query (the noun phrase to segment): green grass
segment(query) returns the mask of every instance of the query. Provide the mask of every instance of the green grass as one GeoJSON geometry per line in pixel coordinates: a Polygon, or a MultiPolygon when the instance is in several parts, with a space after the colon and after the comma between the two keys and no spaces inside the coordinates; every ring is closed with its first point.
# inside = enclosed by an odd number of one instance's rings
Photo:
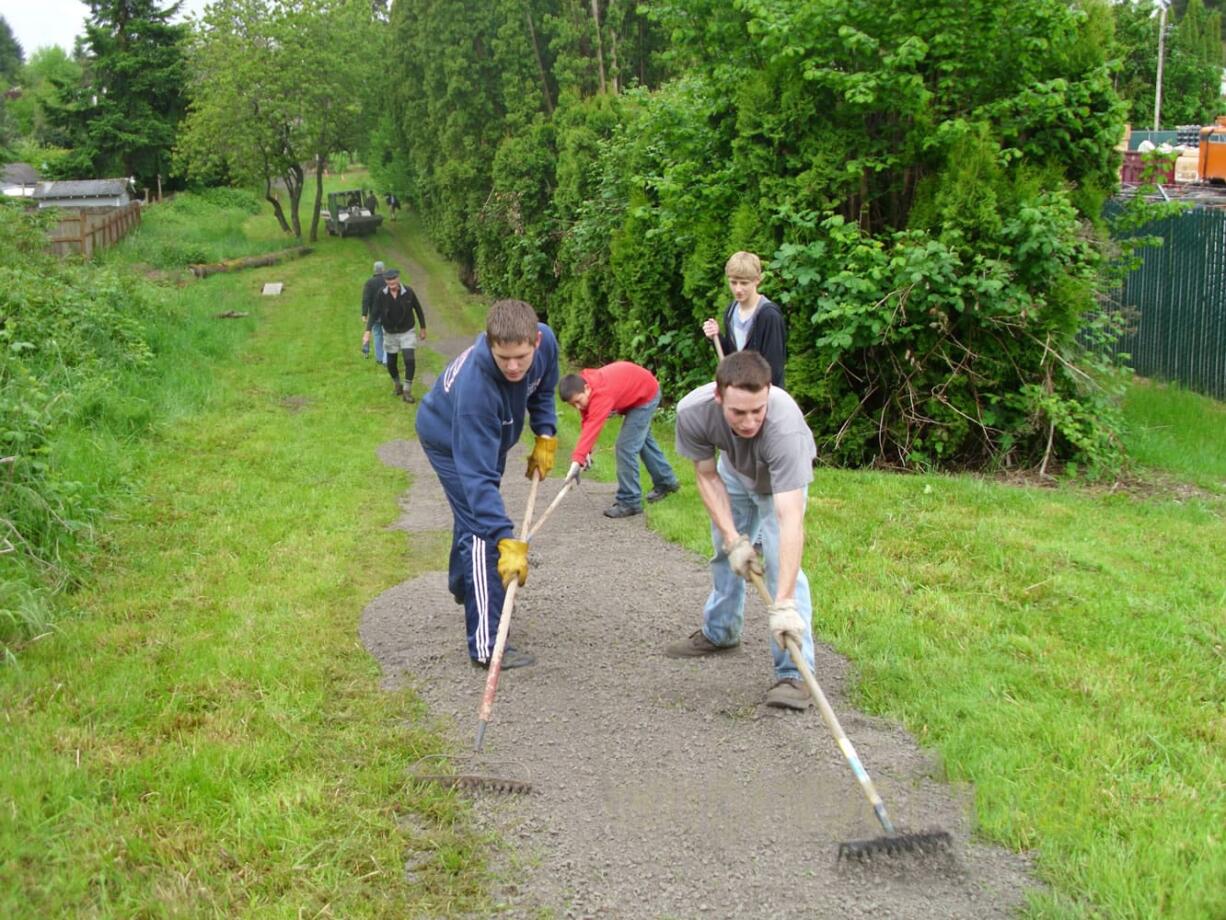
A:
{"type": "Polygon", "coordinates": [[[1203,487],[1226,490],[1226,405],[1178,386],[1139,380],[1129,388],[1124,404],[1129,455],[1139,464],[1183,476],[1203,487]]]}
{"type": "MultiPolygon", "coordinates": [[[[1226,502],[1214,496],[1190,500],[1177,493],[1140,498],[1105,490],[1020,488],[970,477],[914,476],[820,470],[810,490],[805,565],[813,590],[816,634],[852,659],[857,675],[855,701],[869,711],[897,719],[939,754],[949,780],[973,782],[978,828],[987,838],[1033,854],[1049,890],[1031,896],[1026,914],[1032,917],[1226,917],[1226,683],[1222,660],[1226,637],[1226,502]]],[[[682,495],[647,510],[652,527],[697,552],[709,552],[709,531],[692,489],[692,467],[677,465],[685,487],[682,495]]]]}
{"type": "MultiPolygon", "coordinates": [[[[105,522],[92,576],[55,634],[23,648],[16,665],[0,671],[6,743],[0,751],[0,916],[433,916],[482,908],[486,841],[472,829],[462,799],[407,785],[404,768],[421,754],[442,749],[419,702],[410,692],[380,690],[378,668],[357,640],[357,617],[370,598],[413,573],[437,565],[437,546],[384,529],[396,517],[405,476],[380,464],[372,447],[404,434],[405,409],[386,398],[384,382],[357,356],[357,319],[335,305],[353,301],[368,268],[363,242],[331,240],[309,259],[164,290],[184,323],[160,343],[173,354],[178,336],[207,335],[210,345],[168,361],[154,404],[165,424],[128,456],[130,489],[105,522]],[[257,296],[264,280],[286,281],[284,297],[257,296]],[[212,318],[221,304],[252,314],[239,322],[212,318]],[[404,881],[406,859],[415,865],[413,884],[404,881]]],[[[60,446],[67,463],[109,465],[124,453],[109,442],[89,456],[89,446],[60,446]]],[[[267,219],[258,219],[254,235],[268,235],[267,219]]]]}

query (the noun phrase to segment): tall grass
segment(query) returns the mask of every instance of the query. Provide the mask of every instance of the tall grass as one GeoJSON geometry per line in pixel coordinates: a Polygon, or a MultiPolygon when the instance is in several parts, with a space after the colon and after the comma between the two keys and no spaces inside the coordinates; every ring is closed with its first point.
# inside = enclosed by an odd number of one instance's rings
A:
{"type": "Polygon", "coordinates": [[[409,542],[390,529],[405,476],[380,464],[372,446],[403,435],[407,409],[387,396],[385,378],[357,356],[355,314],[336,307],[352,301],[369,266],[362,242],[329,240],[308,260],[156,291],[180,323],[150,340],[184,345],[166,375],[149,379],[151,414],[144,435],[77,448],[57,442],[68,463],[129,463],[130,487],[99,521],[100,547],[87,580],[70,597],[79,615],[62,618],[56,637],[24,647],[14,668],[0,669],[6,744],[0,747],[0,916],[438,916],[467,911],[484,913],[485,843],[471,825],[462,799],[407,784],[403,765],[441,745],[412,692],[380,689],[378,668],[356,639],[357,617],[372,596],[438,559],[434,541],[409,542]],[[261,298],[257,292],[267,279],[286,282],[282,298],[261,298]],[[216,319],[220,304],[251,315],[239,321],[216,319]]]}

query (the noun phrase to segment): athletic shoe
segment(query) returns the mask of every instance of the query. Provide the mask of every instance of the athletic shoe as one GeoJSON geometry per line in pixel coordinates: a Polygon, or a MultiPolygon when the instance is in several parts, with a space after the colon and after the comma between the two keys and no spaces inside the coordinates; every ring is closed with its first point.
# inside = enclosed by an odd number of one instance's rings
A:
{"type": "Polygon", "coordinates": [[[604,516],[615,519],[618,519],[637,515],[642,513],[642,507],[633,507],[616,503],[603,512],[604,516]]]}
{"type": "Polygon", "coordinates": [[[666,657],[675,658],[685,658],[709,656],[727,652],[739,646],[738,645],[724,646],[717,646],[706,637],[702,630],[698,629],[687,638],[669,643],[665,648],[664,653],[666,657]]]}
{"type": "MultiPolygon", "coordinates": [[[[501,670],[506,670],[530,666],[536,663],[536,657],[530,653],[518,650],[508,644],[504,649],[501,664],[501,670]]],[[[471,664],[485,670],[489,669],[489,662],[481,662],[474,659],[470,659],[471,664]]]]}
{"type": "Polygon", "coordinates": [[[793,678],[779,679],[768,691],[765,698],[766,705],[770,707],[802,711],[808,709],[812,704],[812,699],[808,690],[800,679],[793,678]]]}
{"type": "Polygon", "coordinates": [[[678,491],[680,487],[679,483],[675,483],[667,487],[656,487],[646,496],[646,500],[650,503],[654,503],[659,501],[671,494],[678,491]]]}

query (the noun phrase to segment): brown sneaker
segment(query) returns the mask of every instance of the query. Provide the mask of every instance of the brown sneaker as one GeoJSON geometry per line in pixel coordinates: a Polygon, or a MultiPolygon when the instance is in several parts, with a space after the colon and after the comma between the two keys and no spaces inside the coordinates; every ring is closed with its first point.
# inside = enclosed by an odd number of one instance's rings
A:
{"type": "Polygon", "coordinates": [[[796,710],[801,711],[808,709],[812,704],[811,695],[802,680],[794,678],[778,680],[768,691],[765,698],[765,704],[770,707],[796,710]]]}
{"type": "Polygon", "coordinates": [[[669,643],[665,648],[664,653],[666,657],[675,658],[684,658],[708,656],[722,653],[733,650],[738,645],[718,646],[711,642],[704,634],[700,628],[687,638],[669,643]]]}
{"type": "Polygon", "coordinates": [[[403,385],[398,381],[394,383],[393,396],[399,397],[403,397],[404,390],[403,385]]]}
{"type": "Polygon", "coordinates": [[[405,386],[403,390],[403,400],[407,403],[413,403],[417,402],[411,391],[411,384],[405,386]]]}

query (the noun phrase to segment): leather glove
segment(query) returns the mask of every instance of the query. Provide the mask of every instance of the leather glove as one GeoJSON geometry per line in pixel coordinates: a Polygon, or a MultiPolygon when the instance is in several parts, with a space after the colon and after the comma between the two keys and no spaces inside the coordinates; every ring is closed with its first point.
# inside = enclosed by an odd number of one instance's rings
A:
{"type": "Polygon", "coordinates": [[[540,479],[544,480],[553,469],[557,445],[557,438],[553,436],[537,435],[533,449],[528,459],[526,477],[531,479],[535,470],[539,471],[540,479]]]}
{"type": "Polygon", "coordinates": [[[772,604],[769,609],[769,629],[774,640],[779,647],[786,649],[786,639],[792,639],[799,647],[802,642],[806,625],[797,610],[795,602],[791,599],[772,604]]]}
{"type": "Polygon", "coordinates": [[[519,586],[525,585],[528,572],[528,544],[524,541],[511,538],[504,538],[498,541],[499,558],[497,564],[497,570],[504,588],[510,585],[511,580],[517,578],[519,586]]]}
{"type": "Polygon", "coordinates": [[[733,542],[724,546],[724,550],[728,558],[730,567],[739,577],[749,580],[751,572],[761,577],[764,573],[763,566],[747,536],[743,534],[739,534],[733,542]]]}

